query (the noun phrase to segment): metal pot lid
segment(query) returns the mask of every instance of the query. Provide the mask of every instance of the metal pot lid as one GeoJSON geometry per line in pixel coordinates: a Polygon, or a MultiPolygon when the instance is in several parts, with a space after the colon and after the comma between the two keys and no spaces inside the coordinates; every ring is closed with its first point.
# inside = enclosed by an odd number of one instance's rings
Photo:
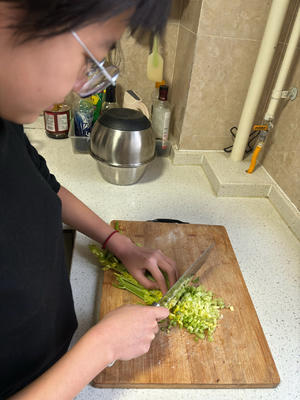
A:
{"type": "Polygon", "coordinates": [[[98,120],[100,124],[112,129],[120,130],[125,131],[139,131],[147,129],[151,127],[151,123],[142,112],[135,110],[127,108],[112,108],[103,113],[98,120]]]}

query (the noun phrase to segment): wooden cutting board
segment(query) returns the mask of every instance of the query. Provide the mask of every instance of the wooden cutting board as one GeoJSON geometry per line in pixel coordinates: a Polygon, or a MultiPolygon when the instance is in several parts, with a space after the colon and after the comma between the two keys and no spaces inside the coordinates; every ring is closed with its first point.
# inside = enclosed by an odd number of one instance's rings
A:
{"type": "MultiPolygon", "coordinates": [[[[202,340],[195,342],[192,335],[176,327],[168,334],[160,331],[153,341],[149,352],[143,356],[126,362],[118,361],[111,367],[106,369],[94,379],[93,385],[97,387],[124,388],[245,388],[274,387],[278,385],[280,380],[276,367],[241,272],[225,228],[221,226],[146,222],[119,221],[121,231],[135,242],[151,248],[159,248],[167,255],[176,261],[180,274],[190,265],[213,240],[216,244],[205,265],[198,274],[202,285],[215,293],[217,297],[224,298],[225,304],[234,305],[234,311],[223,310],[223,319],[220,320],[212,343],[202,340]]],[[[104,278],[100,309],[100,318],[108,312],[123,304],[137,303],[138,299],[129,293],[111,286],[114,281],[113,274],[109,271],[104,273],[104,278]]]]}

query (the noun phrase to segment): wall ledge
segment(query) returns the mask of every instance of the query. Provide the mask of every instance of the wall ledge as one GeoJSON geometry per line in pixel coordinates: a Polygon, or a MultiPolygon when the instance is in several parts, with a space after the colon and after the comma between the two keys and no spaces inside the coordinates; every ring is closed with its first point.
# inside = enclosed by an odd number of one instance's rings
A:
{"type": "Polygon", "coordinates": [[[259,197],[268,198],[271,203],[278,212],[295,236],[300,240],[300,212],[281,188],[261,164],[257,164],[256,170],[251,175],[246,172],[250,163],[251,155],[242,161],[238,162],[232,161],[229,156],[224,151],[202,150],[180,150],[174,145],[171,152],[171,158],[174,165],[200,165],[203,169],[214,191],[218,197],[259,197]]]}

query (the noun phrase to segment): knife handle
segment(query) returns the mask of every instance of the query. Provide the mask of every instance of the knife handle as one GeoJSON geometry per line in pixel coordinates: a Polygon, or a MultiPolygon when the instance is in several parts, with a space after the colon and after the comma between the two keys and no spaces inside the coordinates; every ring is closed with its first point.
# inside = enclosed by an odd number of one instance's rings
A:
{"type": "Polygon", "coordinates": [[[174,219],[169,219],[161,218],[157,218],[159,219],[149,220],[146,222],[153,222],[170,223],[185,224],[189,224],[188,222],[184,222],[180,220],[174,219]]]}

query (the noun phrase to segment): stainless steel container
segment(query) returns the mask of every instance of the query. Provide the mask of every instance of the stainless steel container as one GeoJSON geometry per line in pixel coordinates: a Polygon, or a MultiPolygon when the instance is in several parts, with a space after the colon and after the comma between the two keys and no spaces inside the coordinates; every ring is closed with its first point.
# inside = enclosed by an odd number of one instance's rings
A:
{"type": "Polygon", "coordinates": [[[113,184],[120,185],[130,185],[135,183],[139,181],[142,177],[149,163],[145,164],[135,167],[128,167],[114,166],[98,160],[98,167],[103,178],[107,181],[113,184]]]}
{"type": "Polygon", "coordinates": [[[143,175],[147,167],[155,157],[155,141],[150,122],[141,112],[135,110],[124,108],[115,108],[107,111],[100,117],[93,127],[90,138],[90,153],[98,162],[99,169],[104,179],[111,183],[119,185],[128,185],[136,183],[143,175]]]}

